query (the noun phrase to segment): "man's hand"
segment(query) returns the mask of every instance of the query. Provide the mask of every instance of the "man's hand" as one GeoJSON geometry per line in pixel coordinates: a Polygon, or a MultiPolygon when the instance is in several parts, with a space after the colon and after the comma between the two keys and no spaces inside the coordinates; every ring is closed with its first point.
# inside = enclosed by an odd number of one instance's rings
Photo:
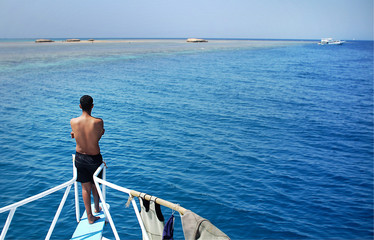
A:
{"type": "Polygon", "coordinates": [[[71,134],[71,138],[74,138],[74,132],[72,130],[71,134]]]}

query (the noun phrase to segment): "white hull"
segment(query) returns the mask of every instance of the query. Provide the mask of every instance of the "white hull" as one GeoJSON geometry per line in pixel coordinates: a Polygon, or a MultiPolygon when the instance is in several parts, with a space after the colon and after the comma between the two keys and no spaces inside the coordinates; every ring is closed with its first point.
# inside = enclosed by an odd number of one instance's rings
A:
{"type": "Polygon", "coordinates": [[[345,41],[338,40],[334,40],[331,38],[327,38],[325,39],[321,39],[321,42],[317,43],[320,45],[342,45],[345,41]]]}

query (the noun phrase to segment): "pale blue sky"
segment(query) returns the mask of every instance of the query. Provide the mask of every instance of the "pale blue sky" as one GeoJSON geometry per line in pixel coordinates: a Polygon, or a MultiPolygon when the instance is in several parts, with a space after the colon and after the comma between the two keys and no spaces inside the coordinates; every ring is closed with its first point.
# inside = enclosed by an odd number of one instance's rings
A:
{"type": "Polygon", "coordinates": [[[373,0],[180,0],[52,0],[0,0],[0,38],[63,38],[67,37],[90,38],[182,38],[192,37],[203,38],[271,38],[294,39],[317,39],[325,37],[331,37],[339,39],[373,40],[373,0]]]}

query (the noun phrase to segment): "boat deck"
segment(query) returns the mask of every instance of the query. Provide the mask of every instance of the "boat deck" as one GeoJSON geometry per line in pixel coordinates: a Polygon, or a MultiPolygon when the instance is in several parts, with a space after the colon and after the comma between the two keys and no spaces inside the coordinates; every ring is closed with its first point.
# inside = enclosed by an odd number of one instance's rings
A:
{"type": "MultiPolygon", "coordinates": [[[[71,239],[74,240],[84,239],[87,240],[98,240],[102,239],[102,235],[105,223],[105,215],[103,209],[99,214],[95,215],[100,217],[101,218],[94,223],[93,224],[89,224],[86,211],[84,212],[80,221],[71,239]]],[[[91,208],[94,209],[94,205],[92,204],[91,208]]],[[[109,206],[107,203],[107,207],[109,208],[109,206]]]]}

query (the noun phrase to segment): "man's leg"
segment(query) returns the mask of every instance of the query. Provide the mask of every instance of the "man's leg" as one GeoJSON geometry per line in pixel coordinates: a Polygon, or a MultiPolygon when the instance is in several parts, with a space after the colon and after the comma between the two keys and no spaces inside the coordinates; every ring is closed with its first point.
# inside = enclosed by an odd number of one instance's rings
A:
{"type": "Polygon", "coordinates": [[[82,196],[86,211],[88,220],[90,224],[94,223],[97,220],[101,218],[99,217],[94,217],[92,213],[91,206],[91,197],[92,183],[90,182],[85,182],[87,183],[82,183],[82,196]]]}
{"type": "Polygon", "coordinates": [[[92,193],[94,201],[95,209],[95,213],[99,213],[101,210],[99,204],[99,196],[97,191],[96,186],[95,184],[92,184],[92,193]]]}

